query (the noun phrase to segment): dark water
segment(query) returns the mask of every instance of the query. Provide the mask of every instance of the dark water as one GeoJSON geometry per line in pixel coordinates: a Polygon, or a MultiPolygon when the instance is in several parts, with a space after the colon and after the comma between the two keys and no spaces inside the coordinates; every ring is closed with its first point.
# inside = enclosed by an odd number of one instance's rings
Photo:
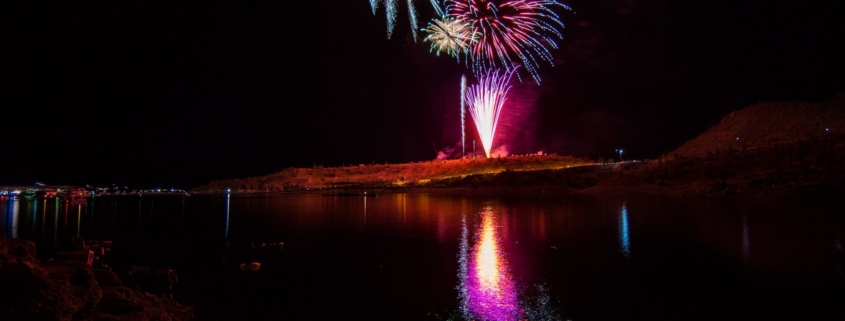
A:
{"type": "Polygon", "coordinates": [[[69,204],[50,199],[0,201],[0,232],[38,242],[40,254],[47,257],[72,236],[115,240],[110,265],[117,271],[132,265],[171,266],[180,274],[174,297],[186,304],[195,305],[200,320],[392,320],[443,319],[507,320],[520,319],[625,320],[756,319],[839,320],[845,318],[845,253],[841,245],[845,226],[845,206],[833,204],[701,200],[646,197],[591,197],[543,194],[525,195],[391,194],[371,198],[296,194],[267,197],[219,196],[136,196],[96,198],[85,204],[69,204]],[[240,263],[262,262],[258,272],[241,272],[240,263]]]}

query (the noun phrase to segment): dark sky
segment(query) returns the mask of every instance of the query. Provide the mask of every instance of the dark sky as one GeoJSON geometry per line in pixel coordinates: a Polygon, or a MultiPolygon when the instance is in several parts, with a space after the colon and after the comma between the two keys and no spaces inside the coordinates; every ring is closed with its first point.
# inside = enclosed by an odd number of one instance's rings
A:
{"type": "MultiPolygon", "coordinates": [[[[413,42],[404,11],[400,13],[394,38],[387,40],[383,9],[374,17],[366,0],[320,1],[67,1],[60,5],[33,1],[0,8],[0,47],[5,56],[0,71],[0,134],[3,140],[0,184],[118,184],[133,187],[193,187],[212,180],[268,174],[285,168],[431,160],[460,141],[459,102],[460,75],[470,73],[452,59],[428,53],[428,44],[413,42]]],[[[651,158],[670,151],[718,122],[723,115],[757,102],[777,100],[824,100],[845,89],[845,2],[835,1],[570,0],[573,12],[560,11],[565,26],[554,66],[541,64],[542,83],[539,87],[526,76],[511,91],[497,139],[513,154],[542,151],[574,156],[609,157],[620,147],[632,158],[651,158]]],[[[417,0],[421,23],[433,17],[427,1],[417,0]]],[[[468,140],[476,135],[468,128],[468,140]]]]}

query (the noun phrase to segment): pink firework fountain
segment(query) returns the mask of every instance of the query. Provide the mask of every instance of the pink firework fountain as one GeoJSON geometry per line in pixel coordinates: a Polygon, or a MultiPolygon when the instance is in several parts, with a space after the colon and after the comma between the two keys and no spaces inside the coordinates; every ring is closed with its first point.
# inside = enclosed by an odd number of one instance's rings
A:
{"type": "Polygon", "coordinates": [[[510,82],[513,75],[517,68],[504,70],[503,74],[500,69],[493,69],[487,70],[485,74],[480,76],[478,84],[473,85],[468,88],[466,94],[465,101],[473,118],[487,158],[491,157],[491,151],[494,138],[499,117],[505,102],[507,94],[511,87],[510,82]]]}

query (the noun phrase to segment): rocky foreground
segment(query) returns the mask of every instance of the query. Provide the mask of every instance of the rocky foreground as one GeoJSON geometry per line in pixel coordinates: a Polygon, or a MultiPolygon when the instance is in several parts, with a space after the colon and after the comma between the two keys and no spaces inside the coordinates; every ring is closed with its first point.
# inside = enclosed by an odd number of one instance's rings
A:
{"type": "Polygon", "coordinates": [[[82,263],[68,262],[54,262],[42,263],[35,258],[36,247],[33,242],[0,236],[0,320],[107,320],[111,321],[134,320],[194,320],[193,308],[184,306],[172,300],[134,290],[123,286],[121,280],[111,271],[93,268],[82,263]]]}

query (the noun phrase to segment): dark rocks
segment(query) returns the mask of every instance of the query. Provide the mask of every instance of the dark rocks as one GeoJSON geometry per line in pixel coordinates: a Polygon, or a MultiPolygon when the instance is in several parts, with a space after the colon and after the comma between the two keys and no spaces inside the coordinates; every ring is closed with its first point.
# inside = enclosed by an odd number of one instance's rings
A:
{"type": "Polygon", "coordinates": [[[134,291],[123,286],[121,280],[111,271],[92,268],[82,263],[66,262],[52,262],[42,265],[35,257],[35,246],[32,242],[0,236],[0,320],[42,320],[46,321],[95,320],[193,320],[193,308],[185,307],[172,300],[134,291]]]}
{"type": "Polygon", "coordinates": [[[99,305],[99,310],[106,313],[115,314],[144,311],[144,306],[139,299],[131,289],[123,287],[113,287],[105,290],[99,305]]]}
{"type": "Polygon", "coordinates": [[[33,256],[35,252],[31,242],[0,237],[0,242],[3,246],[0,252],[5,254],[0,255],[0,315],[9,315],[11,320],[71,320],[74,315],[92,310],[101,297],[101,292],[93,275],[89,270],[76,266],[58,266],[54,265],[42,266],[33,256]]]}
{"type": "Polygon", "coordinates": [[[34,259],[36,252],[36,246],[33,242],[24,240],[16,239],[10,239],[6,237],[0,237],[0,255],[4,255],[6,254],[33,259],[34,259]]]}

